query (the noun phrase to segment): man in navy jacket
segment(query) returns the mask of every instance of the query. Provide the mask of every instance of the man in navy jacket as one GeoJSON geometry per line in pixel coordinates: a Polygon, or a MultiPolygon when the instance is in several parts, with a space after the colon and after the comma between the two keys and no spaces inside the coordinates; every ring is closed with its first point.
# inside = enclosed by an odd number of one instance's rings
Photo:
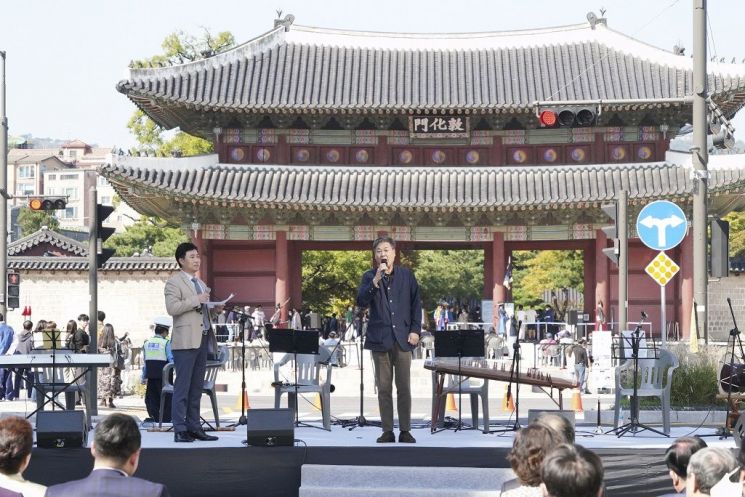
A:
{"type": "Polygon", "coordinates": [[[357,297],[357,305],[361,308],[369,308],[369,320],[364,347],[371,350],[378,387],[378,399],[383,432],[376,442],[385,443],[395,442],[393,427],[392,383],[395,374],[400,435],[399,442],[414,444],[415,440],[411,433],[411,405],[410,370],[413,350],[418,344],[421,332],[421,301],[419,287],[414,274],[407,268],[395,265],[395,241],[389,237],[380,237],[373,242],[373,251],[376,267],[367,271],[362,278],[357,297]]]}

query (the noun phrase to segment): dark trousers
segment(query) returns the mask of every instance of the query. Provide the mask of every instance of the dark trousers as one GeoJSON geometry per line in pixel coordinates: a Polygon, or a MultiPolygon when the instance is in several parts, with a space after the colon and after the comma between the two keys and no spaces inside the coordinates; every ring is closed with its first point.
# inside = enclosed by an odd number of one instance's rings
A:
{"type": "Polygon", "coordinates": [[[0,384],[2,387],[0,390],[0,398],[4,398],[8,400],[15,398],[13,390],[13,369],[2,369],[0,372],[0,384]]]}
{"type": "Polygon", "coordinates": [[[27,391],[27,397],[31,399],[33,387],[33,377],[34,373],[29,369],[21,369],[16,371],[14,382],[13,390],[15,398],[18,398],[20,395],[21,381],[25,382],[25,387],[27,391]]]}
{"type": "Polygon", "coordinates": [[[198,349],[173,350],[174,362],[176,374],[172,404],[172,419],[175,432],[196,431],[201,430],[200,417],[200,406],[206,368],[207,352],[207,337],[205,334],[198,349]]]}
{"type": "MultiPolygon", "coordinates": [[[[162,378],[156,379],[148,379],[147,382],[145,397],[145,403],[148,414],[149,417],[157,421],[160,419],[160,400],[162,389],[162,378]]],[[[163,422],[171,422],[171,401],[170,403],[168,398],[164,403],[163,422]]]]}
{"type": "Polygon", "coordinates": [[[398,343],[395,343],[392,350],[383,352],[372,351],[372,358],[375,368],[375,372],[378,389],[378,399],[383,431],[393,431],[393,413],[392,386],[395,378],[397,394],[397,407],[399,422],[399,430],[404,431],[411,431],[411,404],[410,371],[412,356],[412,352],[403,350],[398,343]]]}

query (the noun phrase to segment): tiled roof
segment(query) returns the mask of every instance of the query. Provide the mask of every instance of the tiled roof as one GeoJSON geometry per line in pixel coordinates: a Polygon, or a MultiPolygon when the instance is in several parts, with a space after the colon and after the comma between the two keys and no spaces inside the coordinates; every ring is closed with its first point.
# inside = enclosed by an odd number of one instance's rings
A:
{"type": "MultiPolygon", "coordinates": [[[[217,155],[184,159],[152,159],[132,157],[118,157],[115,163],[104,166],[101,171],[123,198],[137,209],[144,199],[159,199],[167,204],[167,199],[179,198],[188,201],[206,201],[221,205],[242,205],[263,208],[315,209],[341,208],[361,210],[383,208],[413,210],[434,209],[482,210],[526,206],[547,207],[588,202],[600,202],[613,199],[619,189],[627,189],[630,199],[688,197],[692,191],[691,168],[669,157],[667,162],[607,165],[490,167],[392,167],[253,165],[248,166],[217,164],[217,155]]],[[[711,169],[709,187],[711,192],[737,190],[745,186],[745,168],[740,160],[740,166],[711,169]]]]}
{"type": "MultiPolygon", "coordinates": [[[[39,271],[46,270],[88,271],[89,266],[88,257],[54,257],[32,256],[27,257],[17,256],[9,256],[8,261],[8,269],[31,271],[35,270],[39,271]]],[[[111,257],[99,271],[173,271],[178,270],[178,265],[172,257],[111,257]]]]}
{"type": "MultiPolygon", "coordinates": [[[[279,27],[229,51],[202,60],[172,67],[131,69],[129,78],[120,82],[116,87],[165,127],[178,126],[182,109],[249,112],[304,111],[337,112],[344,109],[368,111],[461,110],[515,110],[530,107],[535,101],[616,100],[679,98],[692,94],[692,60],[649,45],[611,29],[601,22],[592,27],[589,23],[540,30],[436,35],[342,31],[299,26],[279,27]]],[[[709,63],[709,90],[727,115],[733,115],[745,101],[745,66],[738,64],[709,63]]]]}
{"type": "Polygon", "coordinates": [[[63,165],[68,166],[59,158],[59,149],[10,149],[8,155],[8,164],[35,164],[47,159],[54,159],[63,165]]]}
{"type": "Polygon", "coordinates": [[[84,256],[88,254],[87,246],[82,243],[42,226],[43,228],[29,235],[19,239],[13,242],[8,245],[8,255],[17,255],[22,254],[31,248],[40,244],[46,243],[76,255],[84,256]]]}

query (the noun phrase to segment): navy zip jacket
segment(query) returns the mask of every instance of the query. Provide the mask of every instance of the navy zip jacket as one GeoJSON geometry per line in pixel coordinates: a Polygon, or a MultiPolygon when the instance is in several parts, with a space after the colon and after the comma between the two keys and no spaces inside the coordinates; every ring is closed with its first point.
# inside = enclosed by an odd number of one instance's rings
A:
{"type": "Polygon", "coordinates": [[[369,319],[365,341],[364,348],[375,351],[388,351],[393,349],[395,339],[403,350],[412,350],[416,348],[407,342],[410,331],[421,335],[421,303],[419,286],[413,273],[407,268],[400,266],[395,266],[389,278],[388,290],[384,288],[385,279],[381,280],[377,289],[372,282],[377,269],[371,269],[364,273],[359,289],[356,302],[359,307],[363,309],[369,307],[369,319]]]}

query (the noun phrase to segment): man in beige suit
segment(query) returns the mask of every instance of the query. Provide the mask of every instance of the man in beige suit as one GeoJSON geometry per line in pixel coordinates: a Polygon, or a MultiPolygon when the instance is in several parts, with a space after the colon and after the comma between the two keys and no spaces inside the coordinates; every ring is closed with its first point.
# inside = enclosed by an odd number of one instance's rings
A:
{"type": "Polygon", "coordinates": [[[176,373],[172,405],[172,416],[175,442],[213,441],[219,438],[206,434],[200,426],[200,405],[206,367],[209,344],[214,336],[211,329],[210,314],[208,306],[210,289],[197,277],[201,261],[197,246],[186,241],[177,247],[175,256],[181,270],[168,279],[165,286],[165,303],[168,314],[173,316],[172,341],[171,345],[176,373]]]}

